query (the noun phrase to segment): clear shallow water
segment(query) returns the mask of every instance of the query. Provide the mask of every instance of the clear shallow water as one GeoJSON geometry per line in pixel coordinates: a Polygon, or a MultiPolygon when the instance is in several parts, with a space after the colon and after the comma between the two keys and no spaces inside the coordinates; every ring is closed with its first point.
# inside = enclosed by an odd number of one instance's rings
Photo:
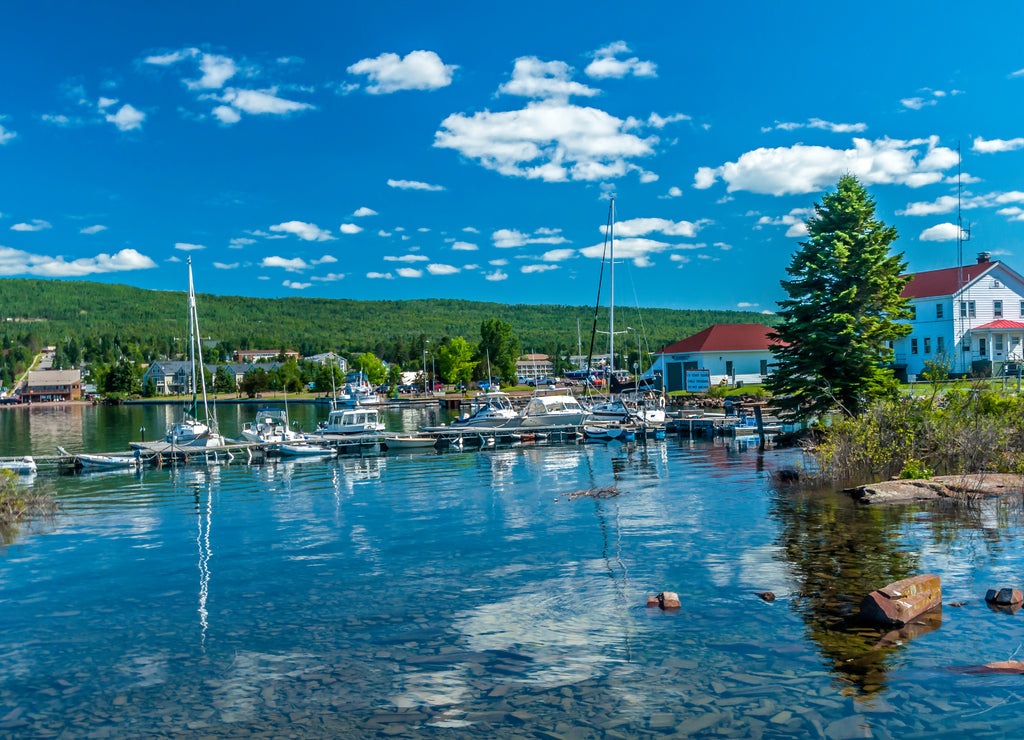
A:
{"type": "MultiPolygon", "coordinates": [[[[773,487],[769,473],[798,463],[793,452],[758,452],[673,438],[644,445],[540,445],[457,453],[365,457],[69,476],[38,476],[35,485],[49,485],[64,505],[56,522],[17,532],[0,557],[0,652],[0,735],[31,737],[391,737],[630,737],[660,735],[887,737],[945,734],[997,735],[1016,729],[1024,702],[1024,677],[960,675],[948,668],[1024,656],[1023,616],[990,612],[982,598],[987,587],[1020,586],[1023,519],[1019,500],[1006,500],[967,512],[864,509],[832,494],[807,495],[773,487]],[[969,602],[896,636],[860,628],[847,618],[864,593],[894,579],[931,571],[943,578],[945,602],[969,602]],[[684,607],[674,614],[645,608],[646,597],[662,590],[679,591],[684,607]],[[615,485],[622,493],[613,499],[565,498],[569,492],[615,485]],[[754,591],[775,591],[776,602],[763,603],[754,591]]],[[[149,409],[87,409],[64,416],[17,409],[20,421],[0,412],[0,454],[47,453],[54,441],[74,449],[115,450],[163,420],[149,409]]],[[[222,429],[254,412],[222,407],[222,429]]],[[[294,406],[291,415],[312,421],[327,410],[294,406]]],[[[415,428],[418,416],[394,414],[388,424],[415,428]]]]}

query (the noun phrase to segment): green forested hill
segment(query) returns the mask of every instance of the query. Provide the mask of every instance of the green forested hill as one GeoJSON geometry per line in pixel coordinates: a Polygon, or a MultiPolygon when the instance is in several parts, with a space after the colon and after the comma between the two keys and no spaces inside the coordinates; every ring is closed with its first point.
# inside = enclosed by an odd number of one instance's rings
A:
{"type": "MultiPolygon", "coordinates": [[[[435,342],[445,337],[461,336],[472,342],[478,341],[481,322],[493,317],[512,325],[524,352],[576,353],[578,319],[586,353],[594,314],[593,306],[515,305],[443,299],[392,301],[360,301],[340,299],[294,298],[275,299],[199,294],[197,300],[202,334],[236,348],[289,348],[308,354],[330,349],[346,353],[369,351],[403,360],[403,348],[417,346],[421,336],[435,342]]],[[[0,279],[0,318],[4,321],[1,333],[13,340],[32,334],[36,340],[49,344],[67,338],[107,337],[145,347],[174,348],[187,333],[186,294],[80,281],[56,281],[32,279],[0,279]]],[[[716,323],[771,323],[773,316],[741,311],[705,311],[616,307],[616,329],[635,328],[645,339],[644,351],[653,351],[716,323]]],[[[637,337],[633,330],[616,339],[635,348],[637,337]]],[[[601,309],[599,328],[607,329],[607,308],[601,309]]]]}

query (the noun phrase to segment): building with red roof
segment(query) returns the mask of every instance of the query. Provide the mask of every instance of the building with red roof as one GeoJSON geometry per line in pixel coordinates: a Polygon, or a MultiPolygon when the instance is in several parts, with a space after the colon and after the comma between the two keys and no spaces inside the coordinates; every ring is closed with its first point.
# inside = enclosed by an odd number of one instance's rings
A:
{"type": "Polygon", "coordinates": [[[661,373],[667,391],[685,389],[685,371],[705,371],[712,384],[729,383],[760,383],[769,372],[774,361],[772,350],[778,343],[770,338],[772,328],[759,324],[716,324],[680,341],[674,343],[653,354],[656,359],[649,373],[661,373]]]}
{"type": "Polygon", "coordinates": [[[901,295],[909,299],[915,315],[910,322],[912,334],[893,343],[896,373],[919,377],[927,360],[945,359],[955,374],[988,371],[999,373],[1006,362],[1024,361],[1024,278],[999,261],[991,261],[989,252],[980,252],[974,264],[912,274],[901,295]]]}

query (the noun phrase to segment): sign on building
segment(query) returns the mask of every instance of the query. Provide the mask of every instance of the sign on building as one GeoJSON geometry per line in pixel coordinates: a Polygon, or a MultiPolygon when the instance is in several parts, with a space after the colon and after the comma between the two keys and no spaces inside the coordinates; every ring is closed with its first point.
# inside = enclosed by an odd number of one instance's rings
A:
{"type": "Polygon", "coordinates": [[[699,393],[707,393],[710,389],[711,382],[710,379],[710,370],[705,369],[703,370],[685,370],[684,379],[684,390],[688,392],[699,393]]]}

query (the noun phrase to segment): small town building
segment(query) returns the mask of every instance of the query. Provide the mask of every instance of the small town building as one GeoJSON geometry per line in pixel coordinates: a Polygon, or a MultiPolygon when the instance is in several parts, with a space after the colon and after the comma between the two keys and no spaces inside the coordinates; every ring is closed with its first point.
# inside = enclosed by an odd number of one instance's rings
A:
{"type": "Polygon", "coordinates": [[[307,362],[314,363],[321,366],[328,365],[332,365],[339,368],[342,373],[346,373],[348,365],[347,359],[333,352],[326,352],[303,358],[307,362]]]}
{"type": "Polygon", "coordinates": [[[536,380],[542,378],[551,378],[554,374],[554,365],[549,356],[544,354],[527,354],[518,358],[517,363],[517,376],[522,379],[536,380]]]}
{"type": "MultiPolygon", "coordinates": [[[[274,360],[282,354],[282,350],[267,350],[251,349],[249,350],[236,350],[233,355],[233,359],[237,362],[253,363],[270,360],[274,360]]],[[[286,358],[290,358],[299,359],[299,352],[291,350],[285,350],[283,353],[286,358]]]]}
{"type": "Polygon", "coordinates": [[[717,324],[652,354],[656,359],[644,376],[660,375],[666,391],[684,390],[684,371],[689,370],[708,370],[711,384],[761,383],[770,373],[775,360],[771,349],[778,344],[769,338],[772,328],[759,324],[717,324]]]}
{"type": "Polygon", "coordinates": [[[915,317],[906,322],[912,327],[909,335],[892,343],[896,376],[907,380],[922,375],[927,360],[940,360],[949,366],[949,372],[959,374],[982,373],[1001,373],[1006,362],[1024,362],[1024,278],[1003,263],[990,260],[989,252],[980,252],[973,264],[911,274],[901,296],[908,299],[915,317]]]}
{"type": "Polygon", "coordinates": [[[82,398],[81,377],[80,369],[72,370],[50,370],[30,371],[20,393],[23,402],[31,403],[36,402],[71,401],[82,398]]]}
{"type": "MultiPolygon", "coordinates": [[[[190,361],[180,361],[158,360],[150,364],[143,375],[141,381],[143,388],[152,380],[157,394],[166,395],[185,395],[193,393],[192,378],[192,367],[190,361]]],[[[215,378],[219,368],[224,366],[234,377],[236,385],[241,382],[247,372],[258,366],[250,363],[232,363],[223,365],[206,364],[205,369],[211,378],[215,378]]],[[[267,369],[277,368],[277,363],[271,363],[263,366],[267,369]]],[[[212,392],[212,387],[208,386],[208,390],[212,392]]]]}

